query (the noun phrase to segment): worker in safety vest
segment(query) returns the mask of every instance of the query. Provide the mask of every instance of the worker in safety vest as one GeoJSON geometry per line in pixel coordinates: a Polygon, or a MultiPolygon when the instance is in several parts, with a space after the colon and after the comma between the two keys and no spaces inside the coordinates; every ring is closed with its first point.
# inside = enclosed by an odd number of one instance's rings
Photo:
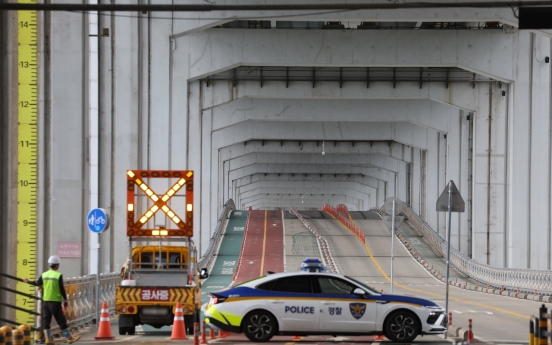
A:
{"type": "MultiPolygon", "coordinates": [[[[50,269],[42,274],[33,285],[42,286],[43,290],[43,307],[44,313],[42,316],[42,320],[44,327],[46,340],[46,344],[54,344],[50,330],[50,323],[53,316],[60,327],[63,335],[67,339],[67,343],[72,343],[80,339],[80,336],[73,335],[68,327],[66,318],[63,312],[63,307],[67,307],[68,303],[63,281],[62,273],[58,272],[60,262],[60,258],[56,254],[47,259],[50,269]]],[[[28,278],[23,278],[23,282],[28,282],[28,278]]]]}

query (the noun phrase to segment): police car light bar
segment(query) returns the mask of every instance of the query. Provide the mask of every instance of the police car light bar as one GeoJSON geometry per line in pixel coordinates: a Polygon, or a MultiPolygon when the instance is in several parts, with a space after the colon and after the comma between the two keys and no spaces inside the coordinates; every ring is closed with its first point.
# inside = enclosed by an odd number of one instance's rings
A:
{"type": "Polygon", "coordinates": [[[306,272],[319,272],[330,271],[329,267],[323,265],[322,261],[318,258],[312,257],[306,257],[304,261],[301,264],[300,270],[306,272]]]}

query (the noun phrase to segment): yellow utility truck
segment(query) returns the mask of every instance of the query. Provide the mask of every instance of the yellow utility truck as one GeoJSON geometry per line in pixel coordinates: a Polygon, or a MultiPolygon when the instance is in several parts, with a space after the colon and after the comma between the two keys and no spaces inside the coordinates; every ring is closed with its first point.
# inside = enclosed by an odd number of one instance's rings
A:
{"type": "Polygon", "coordinates": [[[116,311],[119,316],[119,335],[135,335],[136,326],[146,324],[157,328],[173,325],[176,303],[181,302],[187,332],[193,331],[193,324],[199,317],[201,301],[200,279],[207,278],[208,274],[205,268],[199,273],[196,262],[197,252],[191,239],[193,232],[193,171],[172,171],[128,170],[127,175],[127,234],[129,241],[129,255],[121,273],[123,279],[116,289],[116,311]],[[166,178],[164,185],[170,187],[164,194],[158,194],[153,191],[152,185],[156,182],[155,178],[166,178]],[[163,226],[151,227],[150,222],[158,224],[162,219],[175,227],[171,228],[163,226]],[[176,201],[178,192],[185,191],[185,200],[176,201]],[[184,216],[177,215],[184,208],[184,216]],[[159,211],[159,217],[155,220],[155,213],[159,211]],[[138,208],[144,211],[137,212],[138,208]]]}

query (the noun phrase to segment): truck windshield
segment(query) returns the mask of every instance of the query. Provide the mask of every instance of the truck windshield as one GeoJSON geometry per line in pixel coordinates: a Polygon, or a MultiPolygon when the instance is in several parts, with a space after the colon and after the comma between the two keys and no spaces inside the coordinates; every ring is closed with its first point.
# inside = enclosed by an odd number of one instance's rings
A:
{"type": "Polygon", "coordinates": [[[181,256],[183,255],[178,252],[161,252],[161,256],[159,256],[159,252],[140,252],[139,260],[135,260],[139,258],[135,257],[134,268],[157,268],[159,263],[163,264],[163,268],[176,269],[180,269],[187,268],[186,262],[186,258],[181,256]]]}

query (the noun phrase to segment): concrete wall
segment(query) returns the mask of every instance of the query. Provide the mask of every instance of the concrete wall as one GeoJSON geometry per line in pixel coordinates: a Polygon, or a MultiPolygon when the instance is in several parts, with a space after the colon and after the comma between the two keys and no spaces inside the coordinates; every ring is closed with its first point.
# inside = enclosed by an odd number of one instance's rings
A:
{"type": "MultiPolygon", "coordinates": [[[[0,95],[0,151],[4,160],[11,156],[7,155],[10,148],[9,142],[10,138],[10,102],[12,93],[3,91],[0,95]]],[[[10,73],[13,53],[11,41],[11,35],[0,35],[0,81],[4,87],[10,87],[12,86],[10,73]]],[[[10,200],[10,189],[12,188],[9,182],[10,180],[12,164],[0,164],[0,200],[10,200]]],[[[11,211],[13,204],[9,202],[2,202],[0,205],[0,228],[5,229],[9,229],[11,211]]],[[[7,11],[0,13],[0,32],[10,32],[10,16],[7,11]]],[[[11,255],[3,255],[0,264],[0,272],[13,272],[13,263],[10,259],[11,255]]],[[[9,243],[10,238],[9,231],[3,231],[0,237],[0,252],[4,253],[8,253],[9,243]]],[[[0,291],[0,301],[5,303],[8,302],[8,294],[4,291],[0,291]]],[[[6,308],[1,308],[0,317],[4,318],[8,317],[6,308]]],[[[0,277],[0,285],[4,286],[8,286],[7,279],[0,277]]]]}

